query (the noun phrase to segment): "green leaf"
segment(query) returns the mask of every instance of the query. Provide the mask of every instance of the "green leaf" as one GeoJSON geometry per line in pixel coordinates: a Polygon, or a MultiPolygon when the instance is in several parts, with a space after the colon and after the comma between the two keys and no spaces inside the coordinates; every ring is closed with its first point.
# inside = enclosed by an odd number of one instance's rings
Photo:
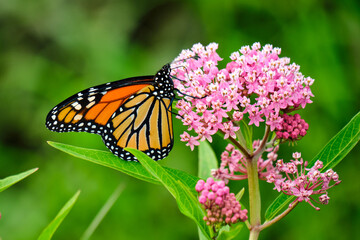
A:
{"type": "Polygon", "coordinates": [[[250,151],[251,153],[253,150],[253,139],[252,141],[253,135],[253,127],[249,125],[243,120],[241,121],[240,122],[241,126],[241,130],[243,134],[244,138],[246,142],[246,146],[250,151]]]}
{"type": "Polygon", "coordinates": [[[51,146],[71,155],[94,163],[114,169],[125,173],[136,178],[153,183],[158,183],[158,181],[142,167],[139,163],[135,162],[130,162],[122,160],[115,156],[110,152],[92,149],[83,148],[66,144],[53,142],[48,142],[51,146]]]}
{"type": "Polygon", "coordinates": [[[265,217],[266,221],[268,221],[272,219],[284,208],[288,207],[289,205],[295,198],[294,196],[289,196],[282,193],[281,192],[278,196],[271,204],[267,209],[265,213],[265,217]]]}
{"type": "Polygon", "coordinates": [[[127,150],[136,156],[139,161],[153,176],[157,178],[172,195],[176,200],[180,210],[183,214],[194,220],[200,229],[203,234],[207,239],[211,239],[210,236],[210,229],[203,220],[204,212],[194,193],[192,191],[192,187],[176,179],[172,176],[162,167],[158,163],[154,161],[142,152],[135,149],[125,149],[127,150]]]}
{"type": "Polygon", "coordinates": [[[322,172],[326,171],[327,169],[334,168],[338,163],[342,161],[345,157],[355,146],[359,142],[360,138],[360,112],[357,113],[343,129],[329,141],[325,147],[309,162],[308,166],[313,166],[317,160],[321,160],[324,165],[322,172]]]}
{"type": "Polygon", "coordinates": [[[90,239],[91,236],[96,229],[104,218],[113,205],[119,197],[124,188],[124,184],[120,184],[111,195],[103,206],[93,220],[82,236],[81,239],[81,240],[85,240],[90,239]]]}
{"type": "MultiPolygon", "coordinates": [[[[84,148],[74,146],[61,143],[47,142],[53,147],[71,155],[94,163],[114,169],[122,172],[139,179],[153,183],[160,184],[157,178],[150,174],[142,165],[137,162],[133,162],[125,161],[115,156],[111,152],[84,148]]],[[[193,192],[195,192],[195,186],[199,178],[182,171],[170,168],[164,167],[164,168],[170,175],[179,180],[185,184],[193,187],[193,192]]]]}
{"type": "Polygon", "coordinates": [[[218,236],[217,240],[230,240],[235,238],[241,231],[243,227],[244,223],[238,223],[238,224],[231,226],[227,225],[221,228],[219,232],[219,236],[218,236]]]}
{"type": "Polygon", "coordinates": [[[218,164],[217,159],[213,150],[210,144],[206,141],[204,141],[200,144],[198,153],[199,157],[199,163],[198,176],[201,178],[206,179],[213,176],[211,174],[211,169],[216,169],[218,168],[218,164]]]}
{"type": "Polygon", "coordinates": [[[236,195],[236,200],[239,201],[240,201],[245,191],[245,188],[242,188],[236,195]]]}
{"type": "MultiPolygon", "coordinates": [[[[324,166],[321,172],[324,172],[328,169],[333,168],[340,162],[341,162],[354,146],[359,142],[360,138],[360,112],[355,115],[345,127],[327,143],[323,149],[309,162],[308,166],[312,167],[317,160],[323,161],[324,166]]],[[[266,211],[265,216],[266,220],[270,220],[276,216],[284,207],[287,207],[290,202],[294,200],[294,196],[288,196],[282,193],[281,193],[271,204],[266,211]]]]}
{"type": "Polygon", "coordinates": [[[18,182],[22,180],[27,177],[33,173],[38,170],[38,168],[34,168],[16,175],[13,175],[0,180],[0,192],[1,192],[18,182]]]}
{"type": "Polygon", "coordinates": [[[204,235],[199,227],[198,228],[198,232],[199,240],[208,240],[208,238],[204,235]]]}
{"type": "MultiPolygon", "coordinates": [[[[198,154],[199,161],[198,176],[203,179],[206,179],[213,176],[211,174],[211,169],[216,169],[218,168],[218,164],[215,153],[214,152],[210,144],[206,141],[200,142],[198,154]]],[[[198,228],[199,239],[202,240],[206,239],[206,238],[199,227],[198,228]]]]}
{"type": "Polygon", "coordinates": [[[80,191],[77,191],[73,197],[67,202],[59,212],[57,215],[50,223],[42,232],[39,237],[38,240],[46,240],[51,239],[53,235],[61,223],[70,211],[75,203],[80,193],[80,191]]]}

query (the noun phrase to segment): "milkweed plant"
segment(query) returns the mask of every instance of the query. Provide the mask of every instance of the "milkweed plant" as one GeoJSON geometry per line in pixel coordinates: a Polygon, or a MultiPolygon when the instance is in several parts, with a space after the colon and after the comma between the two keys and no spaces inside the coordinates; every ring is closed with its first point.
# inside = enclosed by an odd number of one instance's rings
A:
{"type": "Polygon", "coordinates": [[[212,142],[212,136],[217,133],[222,134],[224,139],[230,141],[221,155],[220,167],[211,170],[212,177],[198,180],[195,188],[198,193],[198,199],[205,211],[204,221],[211,227],[215,235],[225,225],[230,225],[246,221],[250,232],[250,239],[257,239],[260,231],[281,219],[300,202],[306,202],[316,209],[320,209],[316,204],[329,204],[328,189],[340,183],[338,174],[331,169],[321,173],[323,162],[318,160],[312,166],[301,157],[301,153],[294,151],[290,160],[282,159],[277,155],[280,145],[287,142],[294,143],[305,137],[310,126],[296,111],[304,108],[311,103],[314,96],[310,90],[315,80],[310,77],[305,77],[300,71],[300,66],[290,61],[288,57],[280,57],[281,49],[268,44],[262,47],[258,42],[251,46],[245,46],[230,55],[230,61],[224,69],[219,69],[217,63],[223,59],[217,54],[218,44],[212,43],[205,47],[200,44],[195,44],[191,49],[182,51],[175,61],[173,73],[177,79],[185,79],[185,81],[175,81],[175,87],[185,94],[184,98],[178,101],[179,117],[188,129],[181,136],[181,140],[192,149],[205,140],[212,142]],[[261,202],[259,184],[259,179],[273,185],[274,190],[294,197],[287,210],[282,214],[264,224],[261,223],[261,202]],[[235,194],[231,193],[226,185],[230,180],[239,181],[248,179],[249,209],[245,209],[236,199],[235,194]],[[265,126],[264,134],[261,139],[250,142],[250,136],[241,129],[245,125],[259,127],[265,126]],[[185,63],[181,63],[181,59],[187,59],[185,63]]]}
{"type": "Polygon", "coordinates": [[[356,115],[313,159],[303,159],[302,154],[295,149],[290,160],[281,156],[279,151],[283,143],[296,147],[296,143],[306,137],[310,127],[306,121],[297,111],[312,103],[314,95],[311,90],[314,79],[300,72],[300,66],[291,62],[290,58],[281,56],[281,49],[268,44],[263,46],[256,42],[251,46],[244,46],[231,54],[225,68],[219,68],[219,62],[224,60],[217,54],[218,44],[212,43],[206,46],[197,43],[191,49],[183,50],[171,65],[174,85],[181,97],[175,104],[177,111],[177,118],[188,128],[179,137],[192,150],[199,147],[199,176],[194,176],[179,170],[163,167],[138,150],[126,149],[136,156],[140,163],[120,161],[110,153],[96,150],[85,149],[63,144],[50,142],[52,146],[78,157],[113,168],[145,181],[164,185],[176,200],[181,212],[195,221],[198,227],[200,239],[231,239],[246,228],[249,232],[249,239],[258,239],[260,232],[282,219],[299,204],[307,204],[315,210],[320,210],[321,205],[329,204],[331,188],[341,183],[340,177],[333,169],[360,140],[360,114],[356,115]],[[279,195],[267,209],[263,218],[261,215],[262,202],[259,181],[265,181],[279,195]],[[215,134],[220,136],[227,143],[218,160],[210,145],[215,134]],[[235,185],[237,181],[247,181],[247,187],[236,193],[229,186],[230,180],[235,185]],[[255,140],[253,128],[263,128],[263,135],[255,140]],[[242,194],[248,194],[248,202],[242,202],[242,194]]]}

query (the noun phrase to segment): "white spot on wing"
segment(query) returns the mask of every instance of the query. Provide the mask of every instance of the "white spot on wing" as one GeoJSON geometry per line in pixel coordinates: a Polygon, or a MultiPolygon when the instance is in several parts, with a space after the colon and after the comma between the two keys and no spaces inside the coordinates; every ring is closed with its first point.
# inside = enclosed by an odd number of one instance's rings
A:
{"type": "Polygon", "coordinates": [[[81,120],[83,116],[84,115],[78,114],[74,117],[75,122],[76,121],[81,120]]]}
{"type": "Polygon", "coordinates": [[[95,103],[95,101],[93,101],[89,103],[86,107],[87,108],[88,108],[92,107],[95,103]]]}

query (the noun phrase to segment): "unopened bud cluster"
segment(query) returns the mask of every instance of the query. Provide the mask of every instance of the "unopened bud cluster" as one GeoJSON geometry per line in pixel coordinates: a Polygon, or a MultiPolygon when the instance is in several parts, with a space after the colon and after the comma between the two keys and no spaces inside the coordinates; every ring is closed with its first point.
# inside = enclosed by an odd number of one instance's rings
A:
{"type": "Polygon", "coordinates": [[[206,212],[204,219],[208,225],[225,224],[233,224],[238,222],[247,220],[247,209],[242,210],[240,203],[236,199],[235,194],[229,192],[229,188],[226,186],[224,181],[219,181],[215,182],[213,178],[209,178],[205,181],[203,180],[199,180],[195,188],[199,195],[199,201],[203,206],[206,212]]]}
{"type": "Polygon", "coordinates": [[[299,114],[290,115],[284,114],[282,116],[283,121],[282,122],[276,129],[276,135],[278,139],[290,140],[294,141],[298,140],[307,134],[307,131],[309,127],[308,123],[304,122],[306,121],[302,119],[301,118],[299,114]]]}

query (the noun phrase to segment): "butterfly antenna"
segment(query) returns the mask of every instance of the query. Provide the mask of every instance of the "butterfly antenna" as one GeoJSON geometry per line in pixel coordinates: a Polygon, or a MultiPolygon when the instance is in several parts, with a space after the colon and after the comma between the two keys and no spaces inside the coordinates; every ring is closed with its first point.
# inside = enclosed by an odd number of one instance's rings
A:
{"type": "Polygon", "coordinates": [[[175,88],[174,90],[183,95],[187,97],[193,98],[196,99],[202,99],[206,97],[206,96],[201,97],[197,97],[186,94],[182,92],[178,89],[175,88]]]}
{"type": "MultiPolygon", "coordinates": [[[[184,68],[186,72],[187,75],[189,75],[189,74],[188,70],[186,66],[176,66],[178,67],[174,67],[173,69],[182,68],[184,68]]],[[[186,80],[181,79],[175,76],[176,75],[171,75],[171,78],[173,78],[181,82],[186,82],[186,80]]]]}
{"type": "Polygon", "coordinates": [[[175,63],[188,60],[190,59],[199,60],[200,58],[198,54],[195,54],[195,56],[188,57],[183,59],[175,60],[172,62],[170,63],[175,63]]]}
{"type": "MultiPolygon", "coordinates": [[[[173,63],[181,62],[181,61],[183,62],[187,60],[192,59],[199,60],[200,58],[198,54],[195,54],[195,56],[193,56],[186,58],[177,60],[172,62],[173,63]]],[[[180,65],[181,66],[177,66],[171,69],[184,68],[185,68],[185,70],[187,74],[188,75],[189,75],[188,68],[187,70],[186,66],[180,65]]],[[[180,81],[184,82],[185,80],[180,79],[174,76],[170,76],[180,81]]]]}

